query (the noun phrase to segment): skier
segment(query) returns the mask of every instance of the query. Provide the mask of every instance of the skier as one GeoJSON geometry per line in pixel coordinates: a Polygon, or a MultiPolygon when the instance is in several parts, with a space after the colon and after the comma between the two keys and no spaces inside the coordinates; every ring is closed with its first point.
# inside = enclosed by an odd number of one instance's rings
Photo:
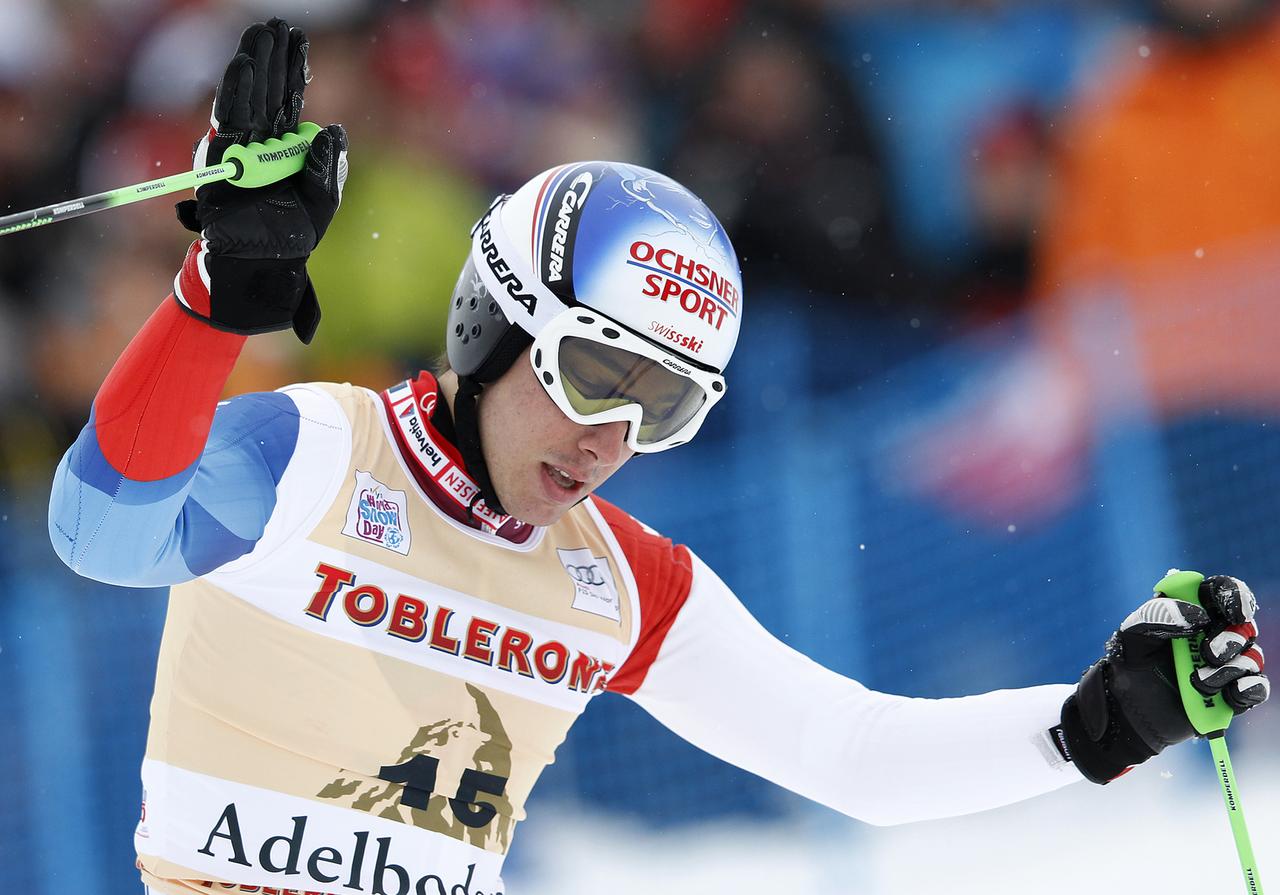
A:
{"type": "MultiPolygon", "coordinates": [[[[591,492],[633,456],[687,443],[720,396],[744,307],[738,265],[726,233],[702,202],[667,177],[629,164],[593,162],[557,166],[495,202],[479,220],[449,308],[448,367],[376,392],[349,385],[305,384],[217,401],[247,335],[292,327],[305,343],[316,329],[320,309],[304,265],[339,206],[346,169],[346,134],[334,124],[319,132],[300,175],[261,190],[209,184],[178,208],[180,220],[198,233],[167,297],[116,362],[93,403],[89,422],[59,465],[51,497],[50,536],[60,556],[77,573],[120,585],[172,585],[143,765],[144,813],[134,836],[143,880],[152,892],[259,891],[252,887],[388,895],[502,892],[501,866],[533,785],[589,699],[606,690],[626,695],[699,747],[846,814],[880,825],[980,811],[1086,779],[1103,784],[1192,733],[1172,681],[1169,638],[1206,630],[1205,665],[1194,681],[1244,711],[1268,697],[1250,590],[1232,577],[1207,578],[1200,595],[1206,609],[1158,596],[1132,613],[1078,686],[1050,685],[935,701],[881,694],[823,668],[768,635],[707,565],[591,492]],[[788,738],[758,736],[762,718],[788,738]]],[[[216,163],[230,144],[264,140],[297,127],[307,75],[305,35],[276,19],[247,29],[216,93],[211,129],[197,148],[196,165],[216,163]]]]}

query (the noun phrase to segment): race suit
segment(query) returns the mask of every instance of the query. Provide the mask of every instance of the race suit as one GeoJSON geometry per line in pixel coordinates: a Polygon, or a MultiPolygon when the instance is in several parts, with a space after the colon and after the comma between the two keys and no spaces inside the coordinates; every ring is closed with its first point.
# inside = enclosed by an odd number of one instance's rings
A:
{"type": "Polygon", "coordinates": [[[94,401],[90,420],[58,467],[51,498],[50,533],[60,557],[79,574],[123,586],[173,585],[159,658],[142,779],[145,805],[134,837],[142,876],[151,891],[176,894],[254,886],[323,893],[501,893],[501,867],[532,786],[589,700],[606,690],[629,696],[665,725],[700,748],[848,815],[878,824],[956,815],[1010,803],[1081,779],[1046,740],[1071,686],[1053,685],[938,701],[879,694],[815,664],[769,635],[702,561],[594,495],[545,528],[530,526],[486,508],[454,447],[449,409],[429,373],[379,393],[349,385],[307,384],[217,402],[244,340],[188,316],[171,300],[160,307],[120,358],[94,401]]]}

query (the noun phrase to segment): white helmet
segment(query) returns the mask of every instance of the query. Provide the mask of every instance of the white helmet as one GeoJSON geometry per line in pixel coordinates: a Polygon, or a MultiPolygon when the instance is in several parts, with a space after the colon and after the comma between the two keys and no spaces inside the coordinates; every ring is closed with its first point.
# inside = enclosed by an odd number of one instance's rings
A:
{"type": "MultiPolygon", "coordinates": [[[[535,177],[510,196],[499,196],[472,230],[472,249],[454,290],[446,336],[448,358],[461,383],[456,409],[460,446],[469,468],[482,463],[473,402],[485,384],[500,377],[527,346],[540,382],[566,415],[586,424],[628,420],[628,445],[641,452],[661,450],[689,441],[725,388],[721,375],[736,345],[742,306],[741,276],[735,252],[722,226],[704,203],[681,185],[654,171],[624,163],[593,161],[558,166],[535,177]]],[[[491,508],[494,496],[483,467],[478,478],[491,508]]]]}

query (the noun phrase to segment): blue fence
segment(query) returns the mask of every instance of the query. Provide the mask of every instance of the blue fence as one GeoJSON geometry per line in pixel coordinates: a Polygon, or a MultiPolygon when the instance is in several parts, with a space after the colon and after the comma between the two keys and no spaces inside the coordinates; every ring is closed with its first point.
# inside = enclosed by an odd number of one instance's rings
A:
{"type": "MultiPolygon", "coordinates": [[[[982,386],[1023,343],[1016,332],[999,342],[936,346],[934,336],[895,318],[860,319],[779,301],[757,303],[730,374],[730,395],[694,446],[635,462],[604,493],[655,528],[688,544],[721,574],[768,629],[825,664],[883,690],[921,696],[955,695],[1078,677],[1117,622],[1169,564],[1232,572],[1252,580],[1264,599],[1280,580],[1280,558],[1269,547],[1280,533],[1280,422],[1221,412],[1155,429],[1140,410],[1092,434],[1088,449],[1072,459],[1083,475],[1053,492],[1051,513],[1013,457],[958,485],[913,486],[902,473],[927,460],[926,441],[959,400],[982,386]],[[866,375],[870,356],[903,358],[866,375]],[[1031,492],[1007,500],[1010,481],[1031,492]]],[[[86,891],[137,895],[130,834],[138,811],[138,775],[164,603],[163,592],[107,588],[72,576],[54,559],[43,530],[44,482],[0,508],[9,554],[0,558],[9,585],[0,599],[0,797],[0,853],[8,890],[33,895],[86,891]]],[[[539,801],[569,798],[666,825],[725,815],[773,817],[797,809],[799,799],[685,746],[623,698],[607,697],[594,702],[550,768],[529,810],[536,825],[539,801]]]]}

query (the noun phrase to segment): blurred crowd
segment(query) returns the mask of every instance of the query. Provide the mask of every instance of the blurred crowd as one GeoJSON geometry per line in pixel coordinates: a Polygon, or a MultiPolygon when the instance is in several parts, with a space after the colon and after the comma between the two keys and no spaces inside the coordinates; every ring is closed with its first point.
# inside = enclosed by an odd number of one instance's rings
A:
{"type": "MultiPolygon", "coordinates": [[[[605,493],[669,536],[691,540],[765,625],[820,662],[882,690],[934,697],[1070,678],[1169,563],[1244,576],[1267,605],[1280,590],[1280,301],[1280,0],[0,0],[0,216],[185,170],[206,127],[213,90],[244,25],[277,14],[309,32],[313,75],[303,119],[346,125],[352,146],[343,206],[309,265],[324,312],[312,346],[285,332],[250,338],[226,390],[232,394],[320,378],[382,388],[438,358],[448,295],[469,245],[468,230],[494,196],[565,160],[628,160],[669,173],[704,197],[728,229],[742,261],[746,315],[725,398],[693,446],[635,465],[605,493]]],[[[51,552],[44,519],[53,466],[83,425],[105,372],[168,292],[191,236],[173,218],[173,195],[0,238],[0,570],[10,586],[0,604],[0,726],[7,732],[0,845],[14,845],[15,890],[134,891],[129,838],[163,594],[117,594],[69,574],[51,552]],[[89,800],[101,810],[67,813],[68,800],[89,800]]],[[[611,700],[562,749],[542,790],[662,821],[777,812],[777,793],[653,730],[625,700],[611,700]]],[[[1275,719],[1264,715],[1242,731],[1274,756],[1275,719]]]]}
{"type": "MultiPolygon", "coordinates": [[[[1270,0],[1138,0],[1134,3],[814,0],[660,0],[596,3],[585,0],[0,0],[0,215],[184,170],[206,122],[213,88],[244,24],[277,13],[309,31],[313,77],[304,118],[345,124],[353,147],[343,209],[310,266],[325,313],[315,344],[303,351],[287,333],[251,340],[228,391],[268,389],[299,379],[341,379],[379,387],[430,362],[438,352],[447,296],[468,244],[467,230],[489,200],[552,164],[581,157],[625,159],[667,171],[703,196],[725,223],[740,253],[748,302],[808,315],[846,336],[839,387],[876,374],[916,352],[1013,319],[1029,320],[1036,337],[957,424],[984,434],[960,467],[1031,455],[1034,474],[1048,476],[1054,457],[1077,440],[1106,396],[1113,330],[1137,348],[1156,404],[1164,411],[1225,400],[1272,410],[1279,393],[1272,340],[1280,226],[1280,26],[1270,0]]],[[[57,457],[83,424],[93,395],[114,358],[168,289],[188,239],[165,205],[174,196],[0,239],[0,502],[27,483],[41,490],[57,457]]],[[[948,462],[941,461],[920,487],[945,487],[948,462]]]]}

